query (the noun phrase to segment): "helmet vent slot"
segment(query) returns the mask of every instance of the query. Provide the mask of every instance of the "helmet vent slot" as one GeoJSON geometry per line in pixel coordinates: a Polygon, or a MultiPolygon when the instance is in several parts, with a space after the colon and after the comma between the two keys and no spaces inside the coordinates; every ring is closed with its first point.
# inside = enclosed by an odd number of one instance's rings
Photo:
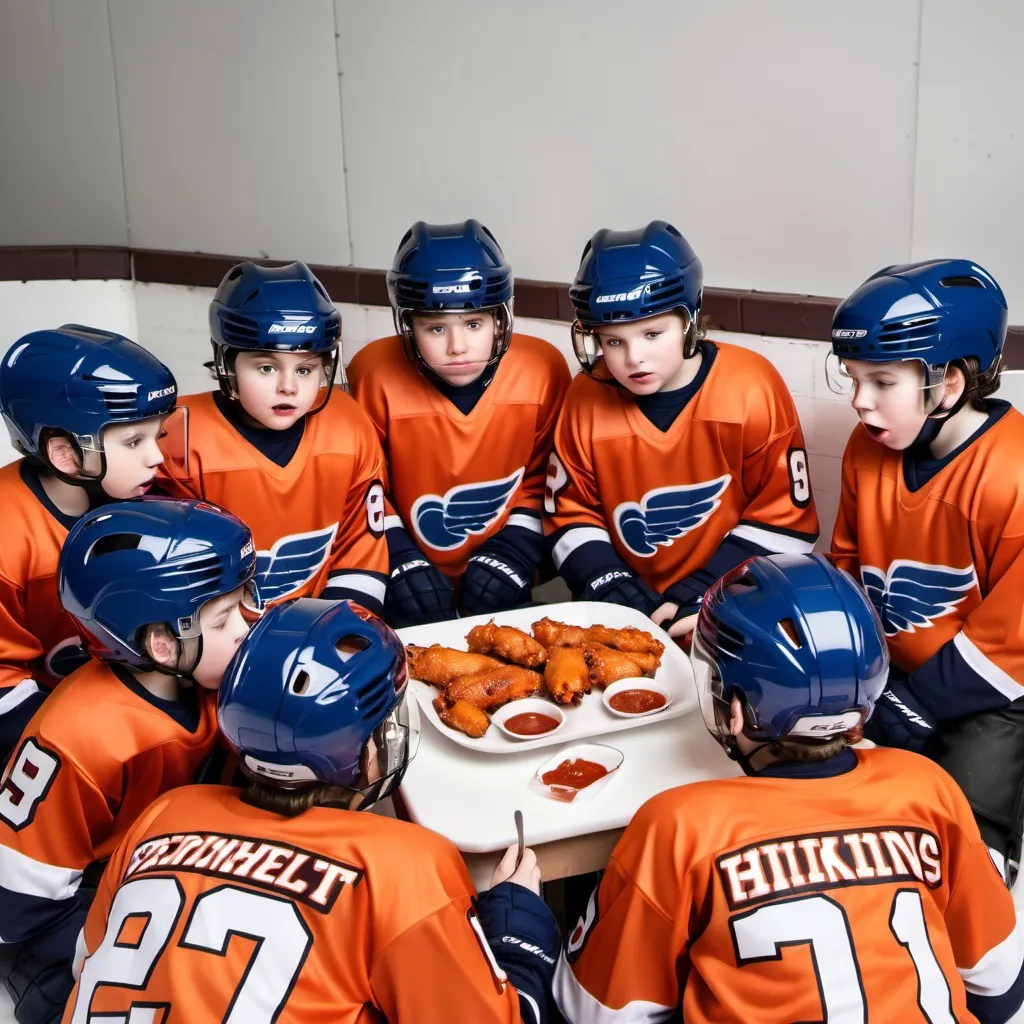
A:
{"type": "Polygon", "coordinates": [[[290,688],[292,693],[300,696],[306,693],[310,680],[310,676],[306,671],[302,670],[297,673],[293,678],[290,688]]]}
{"type": "Polygon", "coordinates": [[[780,631],[793,648],[798,650],[802,648],[804,645],[793,620],[788,618],[779,621],[778,626],[780,631]]]}
{"type": "Polygon", "coordinates": [[[100,539],[90,549],[87,560],[125,550],[135,550],[139,548],[141,541],[141,535],[123,533],[115,534],[100,539]]]}
{"type": "Polygon", "coordinates": [[[940,285],[944,287],[969,287],[973,288],[984,289],[984,285],[975,277],[964,275],[956,275],[943,278],[940,281],[940,285]]]}
{"type": "Polygon", "coordinates": [[[348,634],[338,639],[335,645],[335,648],[342,661],[346,661],[355,655],[369,649],[370,645],[370,641],[365,637],[354,634],[348,634]]]}

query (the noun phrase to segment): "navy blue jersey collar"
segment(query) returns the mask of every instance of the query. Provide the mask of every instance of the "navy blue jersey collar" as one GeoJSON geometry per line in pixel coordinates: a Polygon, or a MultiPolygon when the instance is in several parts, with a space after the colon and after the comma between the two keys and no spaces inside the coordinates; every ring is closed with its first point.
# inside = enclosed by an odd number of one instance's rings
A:
{"type": "Polygon", "coordinates": [[[694,379],[682,388],[634,397],[637,407],[656,428],[663,432],[667,432],[686,406],[700,388],[706,378],[717,355],[717,347],[711,342],[705,340],[699,343],[698,350],[702,358],[701,365],[694,379]]]}

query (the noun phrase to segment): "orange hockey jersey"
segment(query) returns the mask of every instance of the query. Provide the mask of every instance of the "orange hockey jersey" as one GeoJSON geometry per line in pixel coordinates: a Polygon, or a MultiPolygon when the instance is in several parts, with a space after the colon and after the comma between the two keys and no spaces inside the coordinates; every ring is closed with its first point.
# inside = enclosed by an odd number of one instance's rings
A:
{"type": "Polygon", "coordinates": [[[183,397],[180,404],[189,409],[189,478],[183,481],[162,477],[162,485],[173,495],[204,498],[238,515],[251,527],[258,550],[256,580],[263,600],[269,604],[289,598],[321,596],[325,588],[332,588],[331,597],[351,598],[380,613],[388,575],[388,557],[384,533],[384,459],[371,423],[350,397],[337,387],[325,409],[307,418],[298,449],[285,467],[278,466],[249,443],[217,408],[210,393],[183,397]]]}
{"type": "Polygon", "coordinates": [[[148,694],[138,683],[124,681],[109,667],[92,660],[59,685],[31,720],[2,778],[0,797],[0,941],[9,942],[27,939],[53,956],[71,958],[85,908],[78,891],[86,868],[107,858],[133,822],[151,801],[168,789],[190,783],[217,741],[214,692],[188,689],[180,702],[162,701],[148,694]]]}
{"type": "Polygon", "coordinates": [[[555,422],[571,378],[565,360],[556,348],[542,339],[516,333],[490,384],[469,414],[464,414],[425,379],[403,354],[399,337],[376,340],[357,353],[347,371],[353,395],[372,419],[387,456],[391,502],[399,517],[434,564],[453,579],[461,575],[474,551],[509,522],[541,532],[540,518],[546,466],[555,422]]]}
{"type": "Polygon", "coordinates": [[[62,678],[87,660],[75,623],[61,608],[57,585],[57,565],[61,546],[76,518],[61,513],[45,496],[35,468],[22,459],[0,469],[0,595],[0,765],[6,758],[44,694],[62,678]]]}
{"type": "Polygon", "coordinates": [[[801,428],[791,396],[777,371],[764,357],[745,349],[715,342],[717,353],[705,380],[666,432],[651,424],[628,393],[583,375],[575,377],[558,423],[545,498],[546,531],[554,536],[553,559],[559,571],[574,552],[592,541],[610,541],[621,559],[659,593],[705,566],[727,535],[747,540],[770,552],[810,552],[818,531],[801,428]]]}
{"type": "Polygon", "coordinates": [[[1005,406],[1001,415],[915,492],[904,483],[903,455],[875,441],[860,424],[854,429],[843,457],[841,503],[832,540],[832,556],[836,564],[860,579],[880,614],[894,663],[907,672],[918,672],[947,644],[946,657],[924,668],[915,688],[927,700],[923,687],[942,694],[929,701],[943,717],[954,717],[1024,697],[1024,462],[1024,415],[1005,406]],[[943,685],[940,675],[955,676],[956,686],[943,685]]]}
{"type": "Polygon", "coordinates": [[[555,980],[555,998],[570,1024],[662,1021],[681,1003],[686,1023],[815,1021],[902,1024],[912,1021],[959,1022],[1008,1019],[1024,998],[1021,985],[1024,939],[1010,894],[993,865],[963,795],[949,776],[928,760],[901,750],[858,749],[852,771],[829,778],[746,777],[699,783],[667,791],[644,804],[625,831],[585,917],[570,934],[555,980]]]}
{"type": "Polygon", "coordinates": [[[67,1022],[126,1019],[159,1007],[155,1021],[197,1024],[328,1021],[349,1024],[386,1020],[422,1024],[519,1022],[517,991],[504,980],[474,925],[473,888],[457,850],[444,838],[417,826],[372,814],[317,807],[290,819],[243,804],[236,788],[194,787],[166,795],[145,812],[110,861],[83,932],[85,963],[63,1019],[67,1022]]]}

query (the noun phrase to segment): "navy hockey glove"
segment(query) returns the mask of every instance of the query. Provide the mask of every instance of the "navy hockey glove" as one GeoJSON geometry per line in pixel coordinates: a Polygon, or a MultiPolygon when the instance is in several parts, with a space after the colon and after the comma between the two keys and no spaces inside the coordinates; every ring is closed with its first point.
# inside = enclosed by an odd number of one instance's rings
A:
{"type": "Polygon", "coordinates": [[[530,599],[531,574],[510,560],[502,559],[480,551],[469,559],[461,582],[459,608],[462,615],[466,616],[504,611],[522,604],[530,599]]]}
{"type": "Polygon", "coordinates": [[[452,582],[425,557],[417,555],[392,569],[384,603],[384,619],[394,628],[398,628],[456,618],[455,597],[452,582]]]}
{"type": "Polygon", "coordinates": [[[636,609],[648,617],[665,602],[664,598],[648,586],[643,580],[627,570],[614,569],[590,581],[579,596],[579,599],[613,603],[636,609]]]}
{"type": "Polygon", "coordinates": [[[547,1017],[547,998],[560,950],[560,938],[556,921],[551,911],[540,897],[526,887],[506,880],[478,896],[476,907],[480,924],[495,958],[521,996],[521,1005],[523,1021],[534,1021],[543,1024],[547,1017]],[[529,1004],[524,1005],[523,995],[530,996],[529,1004]]]}
{"type": "Polygon", "coordinates": [[[905,682],[897,681],[891,673],[890,679],[875,705],[874,711],[864,726],[864,735],[877,744],[919,752],[935,734],[935,720],[931,713],[919,701],[905,682]]]}
{"type": "Polygon", "coordinates": [[[21,1024],[57,1024],[61,1020],[66,1003],[74,985],[70,962],[59,960],[49,960],[38,956],[29,949],[21,947],[5,980],[6,988],[14,1003],[14,1017],[21,1024]]]}

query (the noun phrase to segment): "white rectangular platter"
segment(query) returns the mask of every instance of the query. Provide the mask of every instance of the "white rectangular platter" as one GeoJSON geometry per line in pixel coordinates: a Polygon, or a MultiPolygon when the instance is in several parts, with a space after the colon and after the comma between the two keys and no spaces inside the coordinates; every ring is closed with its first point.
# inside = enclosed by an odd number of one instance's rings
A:
{"type": "Polygon", "coordinates": [[[466,636],[473,627],[494,619],[499,625],[509,625],[530,633],[533,623],[545,617],[572,625],[585,626],[600,624],[614,628],[633,626],[646,631],[666,645],[661,663],[654,678],[671,692],[671,702],[665,710],[655,715],[633,718],[616,717],[605,708],[598,687],[585,696],[579,705],[558,705],[566,714],[566,724],[554,733],[527,740],[513,740],[493,724],[480,739],[474,739],[443,724],[431,704],[439,689],[418,680],[410,680],[410,688],[424,715],[443,736],[464,748],[484,754],[513,754],[540,747],[569,743],[617,731],[640,728],[683,715],[697,705],[692,669],[687,656],[668,635],[640,612],[618,605],[593,602],[570,602],[519,609],[491,616],[478,616],[401,629],[398,634],[404,643],[425,646],[436,644],[461,650],[467,650],[466,636]]]}

